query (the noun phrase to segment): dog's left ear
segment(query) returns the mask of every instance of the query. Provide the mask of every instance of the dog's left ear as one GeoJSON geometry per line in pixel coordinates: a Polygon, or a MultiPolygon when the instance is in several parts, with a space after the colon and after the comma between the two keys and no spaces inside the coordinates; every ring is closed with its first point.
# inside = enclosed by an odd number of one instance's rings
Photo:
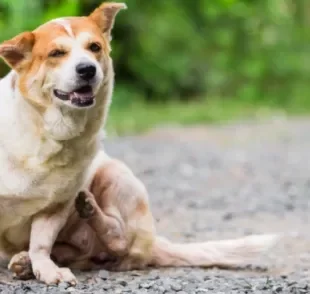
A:
{"type": "Polygon", "coordinates": [[[96,9],[91,13],[89,17],[99,26],[104,34],[109,38],[110,38],[112,29],[114,25],[115,18],[118,12],[122,9],[126,9],[127,7],[125,3],[115,3],[107,2],[102,4],[96,9]]]}

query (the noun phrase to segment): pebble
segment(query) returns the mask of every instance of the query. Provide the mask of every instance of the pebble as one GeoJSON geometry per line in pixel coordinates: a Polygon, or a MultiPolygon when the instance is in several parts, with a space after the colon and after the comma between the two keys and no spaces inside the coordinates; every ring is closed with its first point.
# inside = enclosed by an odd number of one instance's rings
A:
{"type": "Polygon", "coordinates": [[[65,290],[70,287],[70,284],[65,282],[62,282],[58,284],[59,291],[60,290],[65,290]]]}
{"type": "Polygon", "coordinates": [[[170,286],[172,290],[177,291],[177,292],[182,290],[182,286],[181,285],[176,283],[172,283],[170,286]]]}
{"type": "Polygon", "coordinates": [[[142,288],[149,289],[156,283],[154,281],[150,281],[150,282],[141,283],[140,286],[142,288]]]}
{"type": "Polygon", "coordinates": [[[100,270],[98,274],[98,277],[104,280],[108,279],[110,277],[110,273],[108,271],[104,270],[100,270]]]}

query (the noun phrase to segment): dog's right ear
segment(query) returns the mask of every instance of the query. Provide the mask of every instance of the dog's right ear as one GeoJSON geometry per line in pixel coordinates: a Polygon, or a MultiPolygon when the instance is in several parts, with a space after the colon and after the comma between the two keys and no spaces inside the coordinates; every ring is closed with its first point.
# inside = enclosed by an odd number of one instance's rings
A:
{"type": "Polygon", "coordinates": [[[27,59],[31,56],[31,52],[34,44],[35,38],[33,33],[29,32],[25,32],[18,35],[10,40],[4,41],[0,46],[0,57],[4,59],[4,60],[10,67],[18,70],[19,67],[23,61],[27,59]]]}

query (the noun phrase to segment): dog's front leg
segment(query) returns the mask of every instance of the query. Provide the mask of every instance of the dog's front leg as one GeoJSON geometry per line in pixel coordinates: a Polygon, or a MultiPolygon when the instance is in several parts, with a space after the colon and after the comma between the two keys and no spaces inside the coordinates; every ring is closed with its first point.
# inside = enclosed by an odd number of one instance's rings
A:
{"type": "Polygon", "coordinates": [[[76,284],[77,282],[76,278],[68,268],[59,268],[51,259],[50,255],[55,241],[60,231],[67,221],[70,210],[71,202],[61,207],[57,207],[52,213],[41,213],[34,218],[32,223],[30,240],[29,253],[30,259],[32,264],[33,272],[37,279],[47,284],[56,284],[60,282],[67,282],[71,284],[76,284]]]}

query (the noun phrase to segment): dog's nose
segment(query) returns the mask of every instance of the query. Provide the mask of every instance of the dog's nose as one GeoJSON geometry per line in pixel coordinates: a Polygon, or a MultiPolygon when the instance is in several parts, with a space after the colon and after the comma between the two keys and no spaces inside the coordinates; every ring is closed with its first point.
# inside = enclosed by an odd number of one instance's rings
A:
{"type": "Polygon", "coordinates": [[[93,64],[87,63],[81,63],[76,66],[76,71],[80,77],[81,78],[84,80],[88,81],[92,79],[95,76],[96,72],[96,68],[93,64]]]}

